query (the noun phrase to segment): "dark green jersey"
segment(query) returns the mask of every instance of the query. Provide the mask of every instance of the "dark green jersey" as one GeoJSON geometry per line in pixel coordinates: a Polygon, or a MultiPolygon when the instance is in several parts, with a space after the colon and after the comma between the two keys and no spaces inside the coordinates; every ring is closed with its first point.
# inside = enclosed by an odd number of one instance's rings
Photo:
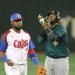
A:
{"type": "Polygon", "coordinates": [[[37,40],[38,40],[39,43],[44,43],[46,52],[46,55],[52,57],[56,58],[60,58],[67,57],[69,54],[69,50],[67,46],[67,32],[65,28],[63,28],[65,27],[60,24],[58,24],[53,28],[51,29],[53,32],[51,35],[47,36],[47,32],[45,30],[39,35],[37,40]]]}

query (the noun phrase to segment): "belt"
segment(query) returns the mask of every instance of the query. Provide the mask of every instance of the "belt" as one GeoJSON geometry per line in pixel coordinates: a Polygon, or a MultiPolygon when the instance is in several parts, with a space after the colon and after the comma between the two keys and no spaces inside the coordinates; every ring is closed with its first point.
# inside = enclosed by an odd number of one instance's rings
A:
{"type": "Polygon", "coordinates": [[[68,56],[47,56],[55,59],[65,58],[68,56]]]}

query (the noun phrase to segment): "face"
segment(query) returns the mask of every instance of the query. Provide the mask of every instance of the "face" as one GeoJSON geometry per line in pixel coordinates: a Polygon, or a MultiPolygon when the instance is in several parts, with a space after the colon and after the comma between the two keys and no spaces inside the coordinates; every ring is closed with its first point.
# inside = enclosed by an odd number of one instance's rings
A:
{"type": "Polygon", "coordinates": [[[54,14],[50,14],[48,17],[49,20],[50,18],[50,22],[53,23],[56,21],[56,15],[54,14]]]}
{"type": "Polygon", "coordinates": [[[14,20],[16,21],[12,21],[11,23],[14,29],[19,30],[21,29],[22,25],[22,20],[14,20]]]}

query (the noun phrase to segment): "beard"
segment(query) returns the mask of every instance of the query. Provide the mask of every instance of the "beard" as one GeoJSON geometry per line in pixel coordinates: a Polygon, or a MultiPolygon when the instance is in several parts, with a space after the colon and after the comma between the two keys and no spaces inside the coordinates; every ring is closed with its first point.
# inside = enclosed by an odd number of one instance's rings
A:
{"type": "Polygon", "coordinates": [[[55,21],[51,21],[50,24],[55,24],[56,23],[56,19],[55,21]]]}
{"type": "Polygon", "coordinates": [[[50,22],[50,24],[54,24],[56,22],[50,22]]]}
{"type": "Polygon", "coordinates": [[[18,27],[14,26],[12,27],[16,30],[19,30],[23,27],[18,27]]]}

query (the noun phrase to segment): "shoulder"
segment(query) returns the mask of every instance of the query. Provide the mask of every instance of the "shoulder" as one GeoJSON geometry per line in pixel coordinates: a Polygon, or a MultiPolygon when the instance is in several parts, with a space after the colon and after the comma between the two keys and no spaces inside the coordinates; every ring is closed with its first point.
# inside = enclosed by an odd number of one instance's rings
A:
{"type": "Polygon", "coordinates": [[[65,27],[60,23],[55,26],[59,27],[65,27]]]}
{"type": "Polygon", "coordinates": [[[59,24],[56,26],[56,31],[67,32],[66,28],[63,26],[65,25],[59,24]]]}
{"type": "Polygon", "coordinates": [[[26,31],[24,30],[22,30],[23,33],[31,38],[30,34],[26,31]]]}
{"type": "Polygon", "coordinates": [[[10,29],[2,33],[1,38],[4,39],[5,39],[10,32],[10,29]]]}
{"type": "Polygon", "coordinates": [[[57,24],[56,27],[56,28],[65,29],[67,29],[63,26],[65,25],[63,25],[60,23],[61,24],[57,24]]]}

